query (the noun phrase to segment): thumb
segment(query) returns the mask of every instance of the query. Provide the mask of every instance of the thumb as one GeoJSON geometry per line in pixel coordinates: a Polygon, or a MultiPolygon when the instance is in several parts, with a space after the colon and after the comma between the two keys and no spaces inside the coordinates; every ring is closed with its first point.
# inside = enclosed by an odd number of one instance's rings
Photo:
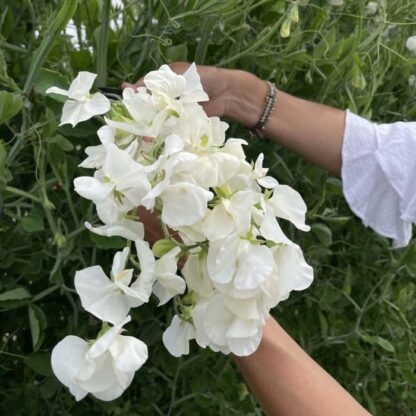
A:
{"type": "Polygon", "coordinates": [[[137,85],[133,84],[127,82],[123,82],[122,81],[121,86],[122,89],[129,88],[135,89],[137,87],[135,86],[137,85]]]}

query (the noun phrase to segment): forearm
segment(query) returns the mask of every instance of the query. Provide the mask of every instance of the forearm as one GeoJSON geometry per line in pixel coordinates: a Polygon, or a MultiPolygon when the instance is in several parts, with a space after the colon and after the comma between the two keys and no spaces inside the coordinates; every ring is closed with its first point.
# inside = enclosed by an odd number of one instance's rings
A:
{"type": "Polygon", "coordinates": [[[235,357],[235,361],[242,372],[253,393],[259,401],[265,413],[269,416],[294,416],[298,415],[307,416],[369,416],[368,412],[360,406],[350,394],[345,390],[324,370],[303,351],[299,346],[279,325],[273,318],[269,318],[265,328],[263,338],[257,351],[252,355],[245,357],[235,357]]]}
{"type": "MultiPolygon", "coordinates": [[[[279,90],[275,108],[266,127],[265,136],[297,153],[306,159],[327,170],[338,175],[340,175],[342,146],[345,126],[345,112],[340,110],[294,97],[279,90]]],[[[247,127],[251,127],[257,123],[264,106],[267,89],[266,83],[255,76],[243,71],[224,70],[228,81],[228,94],[226,115],[247,127]]]]}

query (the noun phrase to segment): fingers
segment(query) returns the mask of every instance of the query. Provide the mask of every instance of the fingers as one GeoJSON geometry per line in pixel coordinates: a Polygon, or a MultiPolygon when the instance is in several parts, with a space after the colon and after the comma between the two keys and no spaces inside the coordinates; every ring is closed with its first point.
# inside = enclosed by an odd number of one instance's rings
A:
{"type": "Polygon", "coordinates": [[[170,69],[174,72],[180,75],[184,73],[188,68],[191,65],[187,62],[184,62],[179,61],[169,64],[170,69]]]}
{"type": "Polygon", "coordinates": [[[133,88],[134,90],[135,86],[136,85],[126,82],[122,82],[121,84],[121,88],[123,89],[128,88],[133,88]]]}
{"type": "Polygon", "coordinates": [[[133,83],[123,82],[121,83],[121,87],[124,91],[125,88],[131,88],[135,90],[140,87],[143,87],[144,85],[143,78],[140,78],[136,83],[132,84],[133,83]]]}

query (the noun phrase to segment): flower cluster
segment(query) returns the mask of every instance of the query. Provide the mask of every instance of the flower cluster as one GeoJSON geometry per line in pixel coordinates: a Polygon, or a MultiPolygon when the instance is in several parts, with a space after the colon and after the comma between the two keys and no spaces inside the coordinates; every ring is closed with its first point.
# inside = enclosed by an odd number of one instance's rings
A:
{"type": "Polygon", "coordinates": [[[130,320],[129,310],[149,301],[153,293],[162,306],[173,299],[174,312],[173,319],[163,335],[163,343],[171,354],[178,357],[189,352],[189,341],[194,340],[201,347],[242,356],[251,354],[257,349],[271,308],[287,298],[292,290],[303,290],[312,283],[313,270],[305,261],[300,247],[290,240],[281,229],[278,219],[290,221],[298,230],[309,231],[305,221],[306,206],[298,192],[267,175],[262,153],[254,163],[247,162],[243,147],[248,143],[241,139],[224,137],[228,125],[216,117],[208,117],[198,102],[208,101],[195,66],[191,65],[183,75],[176,74],[165,64],[159,70],[151,72],[143,79],[145,87],[124,89],[122,100],[111,102],[100,94],[88,94],[94,79],[94,74],[80,73],[67,92],[53,88],[49,92],[68,95],[61,123],[75,124],[95,115],[104,114],[105,125],[97,131],[101,144],[86,148],[87,157],[79,166],[96,170],[93,175],[78,177],[74,182],[76,193],[94,202],[101,224],[85,224],[91,232],[104,236],[120,236],[127,240],[125,249],[115,254],[111,273],[108,277],[99,265],[76,272],[75,287],[85,309],[105,323],[97,339],[89,344],[77,337],[68,336],[55,347],[52,356],[52,366],[58,378],[79,400],[89,392],[100,399],[109,400],[119,396],[130,383],[134,374],[147,358],[147,347],[136,338],[121,335],[122,327],[130,320]],[[137,207],[143,207],[160,217],[165,238],[156,242],[151,249],[144,239],[144,227],[137,215],[137,207]],[[182,272],[178,272],[178,260],[183,264],[182,272]],[[133,242],[136,254],[130,251],[133,242]]]}

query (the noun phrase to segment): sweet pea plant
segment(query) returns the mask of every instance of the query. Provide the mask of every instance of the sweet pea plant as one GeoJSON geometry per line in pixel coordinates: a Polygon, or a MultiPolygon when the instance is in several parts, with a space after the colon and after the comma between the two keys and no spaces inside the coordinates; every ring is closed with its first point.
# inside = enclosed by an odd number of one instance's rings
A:
{"type": "Polygon", "coordinates": [[[56,375],[79,401],[89,393],[102,400],[112,400],[120,396],[131,383],[135,373],[145,362],[148,355],[147,346],[136,337],[123,335],[124,327],[131,319],[129,311],[149,301],[152,293],[159,299],[159,306],[173,300],[175,315],[163,335],[163,342],[168,351],[176,357],[189,353],[189,342],[194,339],[200,347],[241,356],[252,354],[258,347],[269,311],[281,301],[287,299],[291,291],[307,289],[313,279],[313,270],[305,261],[301,249],[284,234],[276,217],[290,221],[300,230],[309,231],[305,221],[306,206],[298,192],[267,175],[261,153],[255,163],[247,163],[244,151],[245,140],[225,137],[228,125],[216,117],[208,117],[198,103],[208,101],[194,63],[183,75],[178,75],[165,65],[144,77],[145,87],[123,90],[123,100],[110,102],[102,93],[89,94],[96,75],[81,71],[67,91],[53,87],[46,92],[68,96],[63,108],[61,124],[69,123],[73,126],[94,116],[103,115],[104,124],[97,132],[101,144],[85,148],[88,157],[79,166],[96,170],[92,176],[82,176],[73,180],[77,194],[94,202],[101,225],[84,224],[92,232],[106,237],[119,236],[126,239],[126,248],[116,253],[109,275],[98,264],[78,271],[75,276],[75,287],[84,309],[104,322],[96,340],[85,341],[75,336],[68,336],[58,343],[52,352],[52,367],[56,375]],[[137,213],[138,207],[145,207],[159,217],[165,238],[156,242],[151,249],[144,235],[144,227],[137,213]],[[180,258],[184,265],[181,272],[177,272],[180,258]]]}

